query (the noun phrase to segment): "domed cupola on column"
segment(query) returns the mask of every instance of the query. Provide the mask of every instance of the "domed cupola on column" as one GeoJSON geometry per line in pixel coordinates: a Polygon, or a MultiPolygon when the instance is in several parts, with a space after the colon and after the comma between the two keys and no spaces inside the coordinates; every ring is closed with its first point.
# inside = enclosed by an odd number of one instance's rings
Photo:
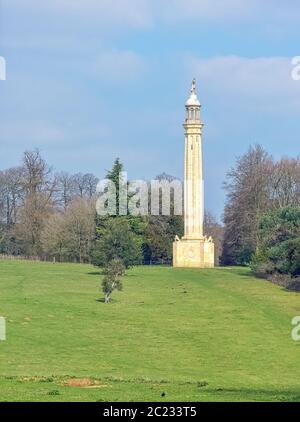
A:
{"type": "Polygon", "coordinates": [[[196,90],[196,79],[193,79],[192,83],[191,92],[190,96],[186,103],[186,123],[192,123],[194,122],[199,124],[200,120],[201,122],[200,111],[201,105],[197,97],[196,90]]]}

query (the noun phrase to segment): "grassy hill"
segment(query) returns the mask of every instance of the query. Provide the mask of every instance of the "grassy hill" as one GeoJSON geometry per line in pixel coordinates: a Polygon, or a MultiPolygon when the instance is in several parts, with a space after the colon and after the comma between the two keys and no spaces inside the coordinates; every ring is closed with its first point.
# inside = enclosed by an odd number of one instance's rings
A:
{"type": "Polygon", "coordinates": [[[164,391],[166,401],[273,400],[285,400],[300,401],[300,343],[291,339],[291,318],[300,314],[300,295],[286,291],[265,281],[253,278],[247,269],[240,268],[204,270],[180,269],[161,267],[138,267],[129,271],[124,279],[124,291],[115,293],[111,304],[106,305],[98,300],[102,296],[99,290],[100,275],[96,268],[87,265],[0,261],[0,315],[7,317],[7,341],[0,343],[0,400],[69,401],[125,401],[146,400],[159,401],[164,391]]]}

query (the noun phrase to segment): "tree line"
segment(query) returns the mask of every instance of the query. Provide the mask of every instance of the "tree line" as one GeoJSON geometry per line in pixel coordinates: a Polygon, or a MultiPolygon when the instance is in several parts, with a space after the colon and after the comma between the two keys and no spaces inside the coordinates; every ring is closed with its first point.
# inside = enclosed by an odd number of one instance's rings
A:
{"type": "MultiPolygon", "coordinates": [[[[47,260],[88,263],[104,265],[105,260],[118,259],[121,253],[127,267],[134,264],[167,264],[172,262],[172,243],[176,235],[183,235],[183,216],[130,216],[118,216],[103,217],[96,214],[96,188],[99,180],[95,175],[78,173],[74,174],[63,172],[55,173],[37,150],[24,152],[20,166],[0,171],[0,254],[30,257],[36,257],[47,260]]],[[[210,234],[219,239],[217,253],[221,254],[221,236],[222,228],[211,214],[206,214],[206,224],[210,234]]],[[[116,159],[106,177],[115,183],[118,189],[120,173],[125,170],[120,160],[116,159]]],[[[159,179],[172,177],[164,174],[156,177],[159,179]]]]}
{"type": "Polygon", "coordinates": [[[8,169],[0,172],[0,254],[48,257],[56,257],[61,260],[76,260],[83,262],[88,258],[90,246],[94,232],[94,209],[93,200],[98,180],[94,175],[77,173],[73,175],[66,173],[54,173],[51,168],[41,156],[38,150],[24,152],[21,166],[8,169]]]}
{"type": "MultiPolygon", "coordinates": [[[[90,263],[101,266],[121,258],[125,268],[138,264],[170,264],[172,260],[172,245],[175,235],[183,236],[183,217],[178,215],[138,216],[129,215],[99,216],[96,212],[96,190],[98,179],[92,174],[70,174],[65,172],[55,173],[43,158],[38,150],[24,152],[20,166],[0,171],[0,254],[20,256],[33,256],[51,260],[90,263]]],[[[293,285],[300,274],[300,218],[299,214],[300,196],[300,158],[284,157],[276,161],[260,144],[249,148],[247,152],[236,160],[235,164],[227,173],[224,188],[227,193],[222,226],[211,213],[205,213],[205,233],[214,238],[216,249],[216,264],[227,265],[250,265],[255,273],[280,283],[293,285]]],[[[124,166],[117,158],[105,177],[115,183],[118,196],[118,185],[124,166]]],[[[172,176],[164,174],[157,176],[158,180],[172,180],[172,176]]]]}
{"type": "Polygon", "coordinates": [[[224,235],[221,260],[221,265],[250,265],[256,274],[284,285],[295,285],[295,281],[300,275],[300,157],[292,158],[284,157],[276,161],[261,145],[251,146],[244,155],[238,158],[233,168],[228,172],[224,186],[227,195],[224,213],[224,235]]]}

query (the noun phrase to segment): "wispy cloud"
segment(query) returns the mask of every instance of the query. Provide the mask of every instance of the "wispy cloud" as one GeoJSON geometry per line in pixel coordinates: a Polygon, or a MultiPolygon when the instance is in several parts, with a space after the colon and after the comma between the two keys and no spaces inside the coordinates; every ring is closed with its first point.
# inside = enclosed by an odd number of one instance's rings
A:
{"type": "Polygon", "coordinates": [[[283,2],[279,0],[188,0],[134,0],[53,0],[49,1],[29,0],[21,2],[17,0],[3,0],[4,7],[7,3],[14,7],[34,11],[34,13],[43,13],[61,15],[72,18],[76,17],[83,21],[87,19],[96,20],[100,26],[116,25],[113,29],[118,31],[118,27],[150,28],[157,21],[177,22],[189,20],[195,21],[204,19],[213,22],[239,23],[248,21],[252,23],[259,22],[267,18],[269,22],[275,21],[279,22],[288,21],[297,23],[300,16],[299,6],[297,0],[287,0],[283,2]]]}
{"type": "Polygon", "coordinates": [[[78,19],[83,23],[88,24],[92,22],[97,22],[99,26],[107,27],[114,25],[111,29],[118,31],[119,28],[130,27],[138,28],[151,26],[152,22],[151,1],[147,0],[118,0],[114,1],[110,0],[50,0],[45,1],[35,0],[28,0],[21,2],[18,0],[3,0],[3,6],[5,7],[7,2],[12,7],[18,8],[19,10],[26,9],[27,13],[29,10],[33,13],[45,13],[48,15],[62,15],[66,18],[74,19],[78,19]]]}
{"type": "Polygon", "coordinates": [[[161,11],[162,15],[170,22],[192,21],[202,21],[219,23],[221,22],[229,24],[236,23],[240,24],[246,22],[254,24],[262,22],[267,23],[288,21],[296,23],[299,19],[300,15],[300,10],[297,1],[293,0],[287,0],[283,2],[279,0],[222,0],[188,0],[160,0],[162,6],[161,11]]]}
{"type": "Polygon", "coordinates": [[[173,0],[169,1],[163,0],[162,16],[169,22],[177,23],[183,21],[202,21],[204,20],[212,22],[230,22],[243,19],[244,20],[248,20],[252,18],[259,7],[259,2],[254,0],[250,1],[246,0],[213,0],[215,1],[207,0],[190,0],[187,2],[184,0],[173,0]]]}

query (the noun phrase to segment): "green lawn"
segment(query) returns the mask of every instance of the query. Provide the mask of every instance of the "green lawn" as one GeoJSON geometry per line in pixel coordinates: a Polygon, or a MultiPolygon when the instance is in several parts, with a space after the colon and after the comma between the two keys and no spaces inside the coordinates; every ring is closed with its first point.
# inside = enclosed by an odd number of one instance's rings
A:
{"type": "Polygon", "coordinates": [[[164,267],[138,267],[129,271],[124,279],[124,291],[115,293],[113,302],[107,305],[99,301],[99,272],[91,266],[83,265],[0,261],[0,315],[7,317],[7,340],[0,343],[0,401],[160,401],[164,392],[164,401],[240,401],[245,400],[300,401],[300,343],[291,339],[291,318],[300,314],[300,295],[286,291],[265,281],[253,278],[247,269],[240,268],[204,270],[175,269],[164,267]]]}

